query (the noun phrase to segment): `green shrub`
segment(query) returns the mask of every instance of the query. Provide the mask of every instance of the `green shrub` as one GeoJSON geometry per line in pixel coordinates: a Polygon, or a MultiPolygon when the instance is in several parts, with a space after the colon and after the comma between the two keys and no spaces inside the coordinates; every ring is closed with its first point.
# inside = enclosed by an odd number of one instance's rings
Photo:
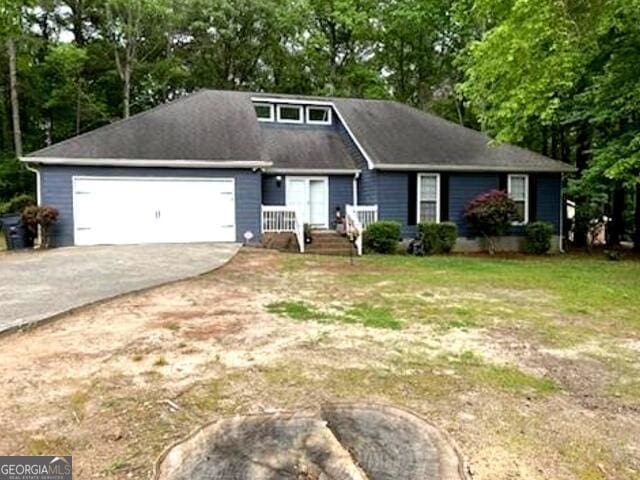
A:
{"type": "Polygon", "coordinates": [[[525,250],[527,253],[539,255],[546,253],[551,249],[551,238],[553,234],[553,225],[547,222],[534,222],[527,225],[525,229],[525,235],[526,239],[525,250]]]}
{"type": "Polygon", "coordinates": [[[32,196],[25,194],[21,194],[14,197],[6,203],[0,205],[0,214],[8,214],[10,213],[21,214],[26,207],[35,205],[36,203],[32,196]]]}
{"type": "Polygon", "coordinates": [[[458,236],[457,225],[451,222],[437,223],[428,222],[418,224],[418,230],[419,238],[423,246],[423,250],[425,254],[431,254],[450,253],[454,246],[458,236]]]}
{"type": "Polygon", "coordinates": [[[387,254],[396,252],[400,238],[400,225],[398,222],[390,221],[379,221],[369,225],[364,233],[363,243],[367,249],[378,253],[387,254]]]}

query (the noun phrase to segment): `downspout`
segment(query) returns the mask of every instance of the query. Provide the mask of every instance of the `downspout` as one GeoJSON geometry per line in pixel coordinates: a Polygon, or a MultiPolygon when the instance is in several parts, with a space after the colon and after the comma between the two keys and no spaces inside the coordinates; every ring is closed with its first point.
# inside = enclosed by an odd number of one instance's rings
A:
{"type": "MultiPolygon", "coordinates": [[[[41,187],[41,175],[39,169],[31,167],[28,163],[25,162],[25,168],[30,171],[36,174],[36,182],[37,206],[41,206],[42,202],[41,187]]],[[[35,244],[38,248],[41,244],[41,228],[38,224],[38,231],[36,240],[35,244]]]]}
{"type": "Polygon", "coordinates": [[[354,176],[352,190],[353,188],[353,204],[354,206],[358,206],[358,180],[360,176],[360,172],[357,172],[354,176]]]}

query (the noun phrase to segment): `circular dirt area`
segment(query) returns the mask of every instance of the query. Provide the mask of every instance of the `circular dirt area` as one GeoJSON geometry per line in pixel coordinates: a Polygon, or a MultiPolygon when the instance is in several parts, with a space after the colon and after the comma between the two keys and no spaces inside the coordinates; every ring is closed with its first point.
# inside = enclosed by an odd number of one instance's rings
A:
{"type": "Polygon", "coordinates": [[[315,412],[282,413],[228,418],[206,425],[186,440],[173,446],[161,457],[156,468],[155,480],[238,480],[309,479],[354,480],[461,480],[466,479],[459,454],[443,434],[430,424],[413,413],[395,407],[375,405],[328,405],[315,412]]]}

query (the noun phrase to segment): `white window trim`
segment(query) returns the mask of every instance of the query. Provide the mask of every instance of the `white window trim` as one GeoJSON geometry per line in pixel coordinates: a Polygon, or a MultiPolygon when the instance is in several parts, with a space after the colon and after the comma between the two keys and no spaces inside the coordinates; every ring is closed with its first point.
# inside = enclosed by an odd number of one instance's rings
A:
{"type": "Polygon", "coordinates": [[[304,123],[304,116],[303,107],[300,105],[295,105],[285,104],[283,105],[277,105],[277,122],[279,123],[296,124],[300,124],[304,123]],[[281,117],[281,108],[296,108],[299,112],[299,120],[283,119],[281,117]]]}
{"type": "Polygon", "coordinates": [[[417,210],[416,208],[417,216],[417,224],[421,223],[421,179],[424,177],[436,177],[436,223],[441,223],[441,192],[440,190],[441,186],[440,182],[441,178],[439,173],[420,173],[417,177],[417,210]]]}
{"type": "Polygon", "coordinates": [[[524,220],[521,222],[516,222],[518,221],[512,223],[513,226],[521,226],[529,224],[529,175],[525,174],[508,174],[508,194],[511,199],[512,183],[512,178],[517,177],[523,177],[525,180],[524,216],[524,220]]]}
{"type": "Polygon", "coordinates": [[[312,125],[332,125],[332,111],[330,107],[320,106],[307,106],[305,110],[306,110],[306,123],[312,125]],[[328,113],[326,121],[319,121],[310,119],[310,111],[312,109],[325,111],[328,113]]]}
{"type": "Polygon", "coordinates": [[[259,122],[274,122],[275,119],[274,106],[273,104],[261,102],[258,102],[254,103],[254,110],[255,108],[256,107],[268,107],[270,112],[270,114],[269,118],[263,118],[257,117],[257,113],[256,112],[256,116],[259,122]]]}

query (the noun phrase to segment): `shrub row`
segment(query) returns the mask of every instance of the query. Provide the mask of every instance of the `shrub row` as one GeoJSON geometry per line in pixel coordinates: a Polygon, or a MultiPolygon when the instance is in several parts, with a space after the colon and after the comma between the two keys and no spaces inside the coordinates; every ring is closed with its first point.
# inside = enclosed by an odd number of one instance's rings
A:
{"type": "MultiPolygon", "coordinates": [[[[413,251],[420,254],[445,254],[450,253],[455,245],[458,235],[458,229],[455,223],[451,222],[435,223],[420,223],[417,228],[419,247],[413,251]]],[[[364,235],[364,245],[367,250],[383,254],[396,253],[401,236],[401,226],[398,222],[388,221],[382,221],[370,224],[364,235]]],[[[527,253],[540,255],[549,251],[551,247],[551,240],[554,230],[552,225],[547,222],[533,222],[525,227],[525,249],[527,253]]]]}

